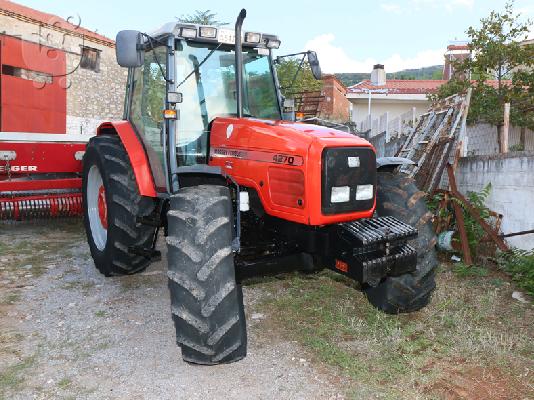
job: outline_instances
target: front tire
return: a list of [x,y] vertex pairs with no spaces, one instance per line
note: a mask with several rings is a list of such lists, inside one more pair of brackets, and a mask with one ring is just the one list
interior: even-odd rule
[[168,257],[168,272],[172,314],[176,330],[177,343],[181,346],[183,359],[190,363],[210,365],[237,361],[245,357],[247,344],[246,325],[241,286],[236,283],[234,261],[234,255],[231,248],[233,219],[230,192],[226,186],[202,185],[182,189],[170,198],[170,208],[167,215],[169,235],[167,239]]
[[385,278],[378,286],[365,288],[365,293],[370,303],[379,309],[389,314],[393,314],[417,311],[428,304],[435,286],[435,270],[438,264],[435,249],[436,239],[431,222],[432,214],[428,211],[424,197],[425,193],[417,189],[414,180],[400,173],[378,171],[377,203],[377,213],[379,217],[386,216],[392,216],[418,229],[418,236],[411,244],[416,248],[418,255],[416,271],[398,276]]
[[134,173],[127,153],[118,135],[102,135],[91,138],[88,144],[83,160],[83,182],[82,186],[84,210],[84,224],[90,249],[96,267],[104,276],[111,276],[131,274],[144,270],[150,263],[150,259],[130,252],[131,247],[144,248],[151,248],[156,229],[150,226],[143,225],[137,222],[138,217],[145,217],[151,215],[156,208],[156,201],[151,198],[141,196],[138,191]]

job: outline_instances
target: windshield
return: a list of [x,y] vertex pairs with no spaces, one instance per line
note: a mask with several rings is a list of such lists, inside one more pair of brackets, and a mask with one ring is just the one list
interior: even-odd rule
[[[204,44],[197,44],[179,41],[176,50],[176,73],[177,91],[183,93],[183,102],[179,105],[180,111],[180,118],[177,125],[177,146],[189,146],[178,152],[190,159],[192,155],[196,160],[182,160],[183,164],[199,163],[198,157],[207,156],[207,132],[209,123],[218,116],[235,116],[237,107],[235,69],[235,53],[230,47],[213,45],[208,47]],[[281,119],[279,107],[269,59],[267,55],[259,55],[256,50],[243,50],[244,73],[243,78],[243,95],[244,116],[266,119]],[[192,71],[196,72],[188,77]]]

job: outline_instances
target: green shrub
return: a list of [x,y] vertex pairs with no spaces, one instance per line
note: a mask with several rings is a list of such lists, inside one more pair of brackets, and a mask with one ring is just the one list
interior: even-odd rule
[[534,296],[534,250],[527,251],[523,250],[515,249],[508,252],[499,254],[498,263],[502,269],[511,275],[513,280],[517,283],[517,285],[526,291],[529,295]]

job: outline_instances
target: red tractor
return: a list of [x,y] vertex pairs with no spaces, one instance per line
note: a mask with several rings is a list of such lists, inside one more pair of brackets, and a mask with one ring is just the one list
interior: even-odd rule
[[[263,270],[278,271],[288,268],[316,270],[326,267],[359,281],[371,304],[388,313],[412,312],[426,306],[435,286],[435,240],[423,194],[410,179],[397,172],[398,166],[411,161],[400,158],[376,159],[373,145],[354,135],[328,128],[284,120],[283,102],[272,53],[281,44],[277,36],[240,30],[247,12],[242,10],[233,29],[172,22],[150,35],[134,31],[120,31],[116,38],[117,63],[129,70],[123,121],[103,123],[88,144],[83,160],[83,198],[87,236],[96,267],[106,276],[132,274],[144,270],[159,254],[155,247],[159,229],[163,226],[167,244],[169,290],[178,343],[185,361],[200,364],[219,364],[238,360],[246,356],[246,326],[240,281],[245,277]],[[315,52],[306,52],[316,78],[321,76]]]

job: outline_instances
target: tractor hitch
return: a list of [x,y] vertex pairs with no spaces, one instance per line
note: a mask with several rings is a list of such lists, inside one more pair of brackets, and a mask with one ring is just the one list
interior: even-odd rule
[[336,238],[333,242],[332,250],[333,256],[327,264],[329,268],[352,278],[364,284],[375,286],[386,276],[395,276],[415,271],[417,262],[417,251],[406,242],[417,237],[417,229],[392,217],[383,217],[370,219],[354,221],[337,225]]

